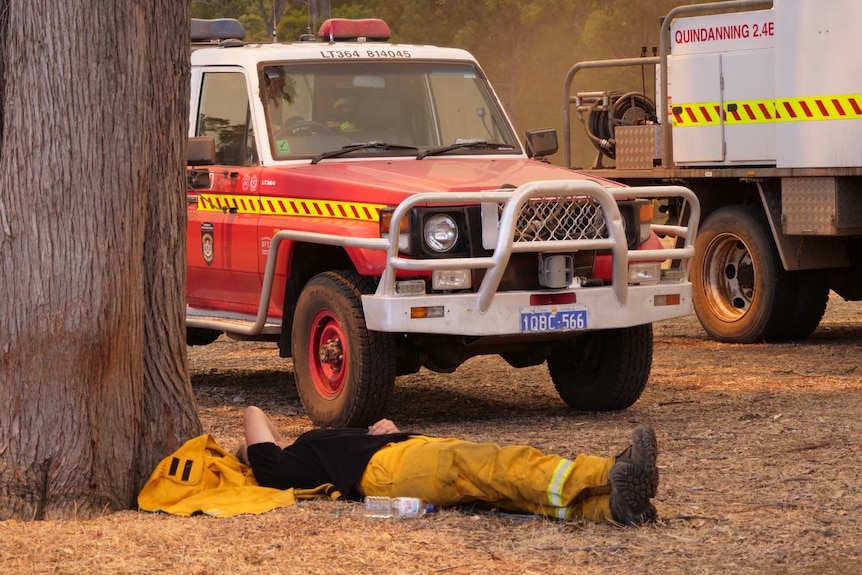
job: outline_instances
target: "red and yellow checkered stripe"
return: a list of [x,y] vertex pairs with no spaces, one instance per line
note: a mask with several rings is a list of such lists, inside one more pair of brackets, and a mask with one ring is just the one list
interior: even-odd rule
[[198,210],[205,212],[228,212],[246,214],[332,218],[375,222],[379,221],[380,210],[386,205],[330,200],[316,200],[305,198],[292,198],[201,193],[198,196]]
[[673,105],[670,112],[673,127],[699,127],[724,124],[732,125],[780,122],[862,119],[862,93],[849,95],[819,96],[726,102],[722,104],[717,102]]

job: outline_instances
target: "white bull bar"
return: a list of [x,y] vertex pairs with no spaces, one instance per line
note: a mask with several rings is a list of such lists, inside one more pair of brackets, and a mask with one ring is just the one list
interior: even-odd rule
[[[524,252],[555,253],[589,250],[607,250],[611,252],[613,277],[611,286],[561,289],[552,293],[576,292],[578,303],[592,311],[588,329],[607,329],[632,326],[691,314],[692,308],[687,262],[694,256],[694,240],[699,213],[699,204],[693,192],[681,186],[661,186],[618,188],[606,188],[591,180],[559,180],[527,183],[514,190],[415,195],[402,202],[393,213],[390,230],[398,230],[402,219],[417,205],[439,204],[506,203],[499,221],[496,246],[491,257],[408,260],[399,256],[397,242],[390,243],[387,254],[387,266],[375,294],[362,296],[367,328],[375,331],[417,333],[440,333],[476,336],[518,334],[520,322],[519,309],[530,305],[530,297],[537,290],[497,292],[511,254]],[[513,242],[518,215],[526,202],[543,197],[592,197],[602,208],[608,233],[608,238]],[[653,226],[655,232],[685,239],[683,247],[651,250],[629,250],[617,200],[627,198],[654,198],[681,197],[689,204],[689,226]],[[488,269],[476,293],[397,295],[395,287],[397,270],[465,270]],[[662,261],[670,259],[680,260],[680,273],[671,281],[650,285],[628,286],[629,261]],[[444,306],[444,317],[411,319],[411,308]],[[655,295],[680,294],[680,304],[675,306],[656,305]]]

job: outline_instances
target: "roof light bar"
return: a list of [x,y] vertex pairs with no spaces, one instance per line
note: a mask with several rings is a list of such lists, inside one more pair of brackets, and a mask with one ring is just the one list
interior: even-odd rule
[[242,23],[235,19],[226,18],[218,19],[193,19],[191,21],[191,41],[195,43],[218,43],[224,40],[231,39],[241,40],[245,38],[245,31]]
[[354,41],[361,42],[365,41],[382,42],[388,41],[391,36],[390,28],[386,22],[380,19],[351,19],[335,18],[324,21],[319,30],[318,36],[329,41]]

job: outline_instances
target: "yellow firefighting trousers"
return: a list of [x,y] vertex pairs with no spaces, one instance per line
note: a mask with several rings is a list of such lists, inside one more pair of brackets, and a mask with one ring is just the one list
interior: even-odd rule
[[532,447],[473,443],[461,440],[416,436],[402,442],[388,444],[372,457],[359,483],[361,492],[370,496],[406,496],[417,497],[439,506],[446,506],[481,502],[511,511],[525,512],[562,519],[584,519],[596,522],[612,521],[609,503],[609,473],[615,459],[579,454],[573,461],[554,455],[547,455]]

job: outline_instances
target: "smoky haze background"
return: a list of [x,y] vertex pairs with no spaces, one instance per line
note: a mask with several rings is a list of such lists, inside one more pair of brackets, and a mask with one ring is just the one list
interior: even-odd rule
[[[293,41],[308,30],[316,33],[323,20],[329,17],[362,18],[376,17],[386,19],[392,31],[392,42],[448,46],[466,49],[476,57],[488,76],[522,137],[526,129],[556,128],[563,148],[563,84],[568,71],[575,63],[587,60],[640,57],[644,46],[649,56],[658,44],[660,19],[673,8],[684,3],[676,0],[242,0],[191,0],[192,18],[237,18],[246,26],[247,41],[272,41],[272,21],[277,22],[275,36],[281,42]],[[654,70],[652,66],[607,70],[587,70],[578,73],[572,86],[572,95],[579,91],[644,91],[651,99],[655,99]],[[572,110],[572,160],[574,166],[590,167],[595,158],[595,150],[585,135],[583,125]],[[549,158],[558,165],[563,162],[562,153]]]

